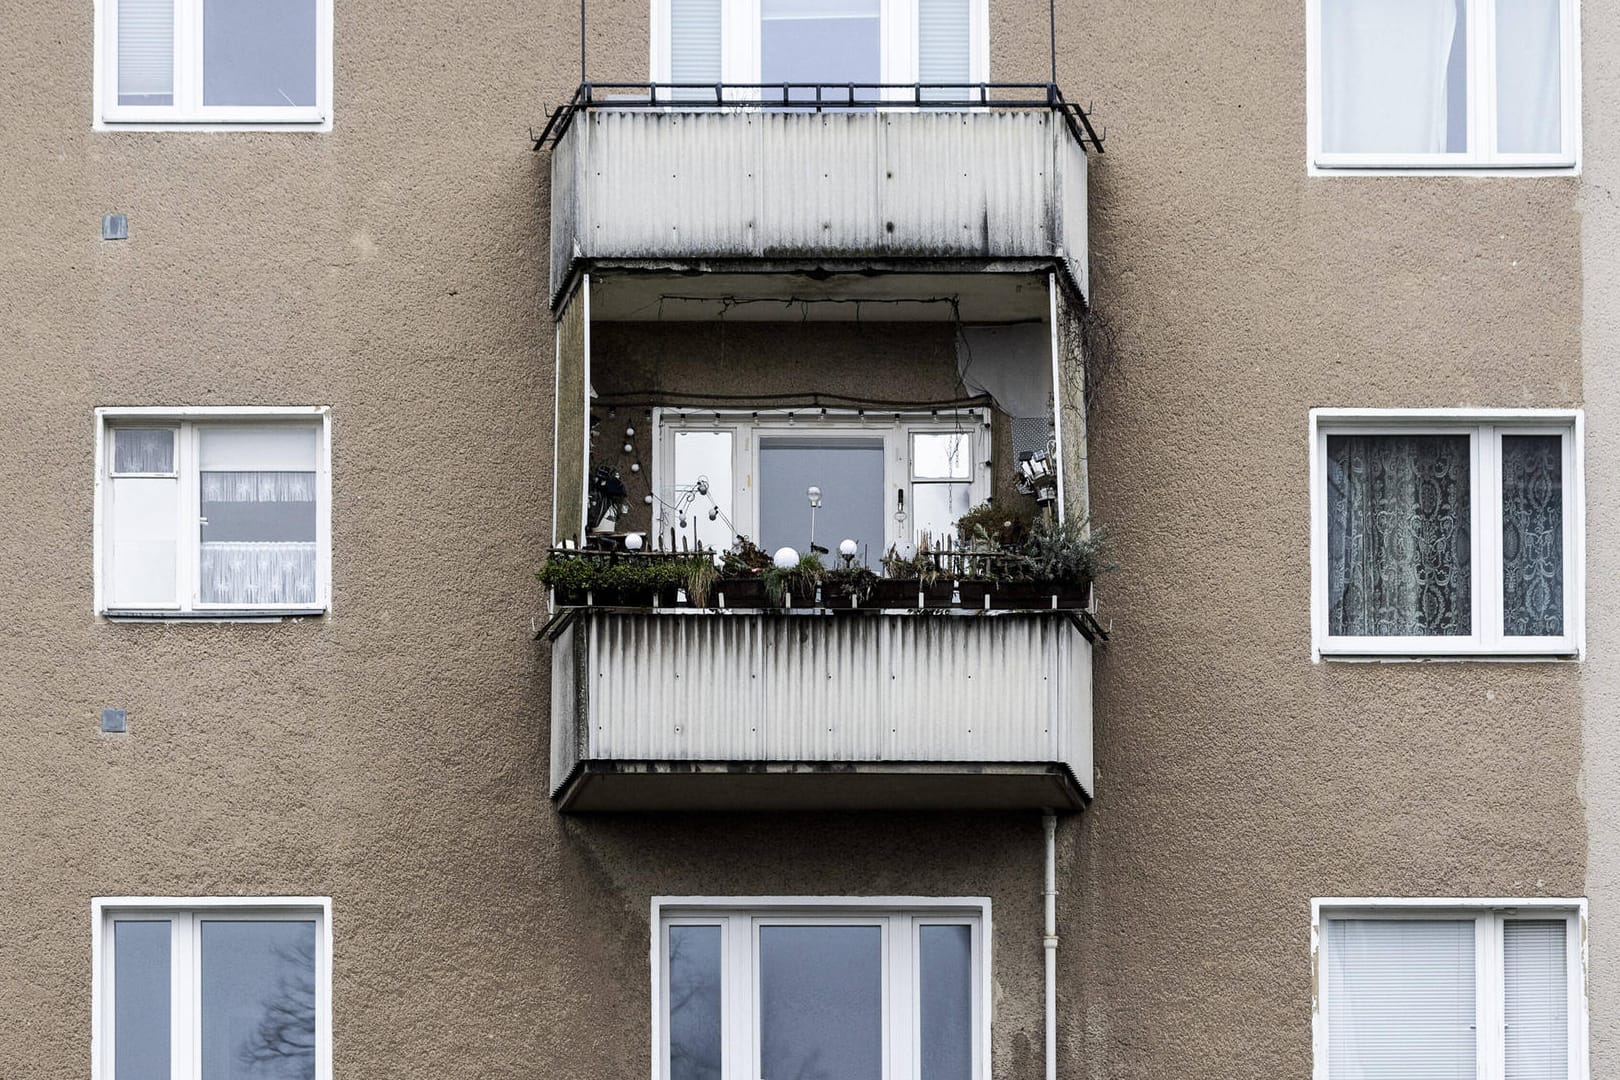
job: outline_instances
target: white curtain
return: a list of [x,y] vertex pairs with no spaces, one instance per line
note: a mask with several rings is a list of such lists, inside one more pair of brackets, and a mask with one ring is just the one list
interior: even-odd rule
[[968,84],[971,79],[971,63],[970,0],[918,0],[918,41],[919,82],[926,84],[950,83],[949,89],[924,91],[924,97],[935,100],[951,100],[965,97],[969,92]]
[[1566,936],[1567,924],[1563,919],[1549,920],[1508,920],[1503,924],[1505,999],[1504,1023],[1505,1080],[1565,1080],[1568,1076],[1568,970]]
[[[670,82],[713,84],[722,80],[722,65],[721,0],[670,0]],[[682,91],[676,96],[698,100],[712,100],[713,94],[700,91]]]
[[1334,919],[1327,922],[1329,1080],[1476,1080],[1474,921],[1468,920],[1378,919]]
[[1456,0],[1321,0],[1321,94],[1323,150],[1332,153],[1433,153],[1447,150],[1450,112],[1448,73],[1454,41],[1461,30]]
[[304,542],[205,542],[200,545],[201,560],[200,577],[202,603],[215,604],[314,604],[316,597],[316,544]]
[[1561,101],[1560,0],[1496,0],[1497,107],[1498,151],[1505,153],[1557,153],[1561,146]]

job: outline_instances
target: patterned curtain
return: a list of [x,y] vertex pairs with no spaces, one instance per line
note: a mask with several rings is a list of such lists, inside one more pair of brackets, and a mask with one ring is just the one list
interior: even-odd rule
[[1503,533],[1502,538],[1504,619],[1504,634],[1511,636],[1559,636],[1563,635],[1562,437],[1558,435],[1502,436]]
[[249,605],[312,604],[316,601],[316,473],[301,470],[231,471],[201,471],[200,476],[200,507],[204,521],[200,554],[200,599],[205,603]]
[[1347,636],[1465,636],[1471,633],[1470,503],[1470,449],[1467,435],[1357,435],[1327,437],[1329,634]]

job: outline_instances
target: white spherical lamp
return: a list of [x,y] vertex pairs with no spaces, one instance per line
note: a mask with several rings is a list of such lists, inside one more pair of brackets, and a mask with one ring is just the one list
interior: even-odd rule
[[786,545],[775,552],[772,560],[775,567],[784,570],[791,569],[797,565],[800,560],[800,555],[795,549]]
[[847,558],[852,558],[857,554],[858,550],[857,542],[852,539],[844,539],[839,546],[839,551],[841,555]]
[[641,534],[632,532],[626,535],[624,539],[624,544],[627,550],[634,552],[642,549],[644,541]]

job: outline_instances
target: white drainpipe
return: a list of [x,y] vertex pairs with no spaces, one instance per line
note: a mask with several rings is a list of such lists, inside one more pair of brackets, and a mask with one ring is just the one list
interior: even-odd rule
[[1056,965],[1058,942],[1056,927],[1056,862],[1055,841],[1056,819],[1054,812],[1048,811],[1043,814],[1045,846],[1045,886],[1044,890],[1045,930],[1043,940],[1045,963],[1045,1054],[1046,1080],[1057,1080],[1057,972]]

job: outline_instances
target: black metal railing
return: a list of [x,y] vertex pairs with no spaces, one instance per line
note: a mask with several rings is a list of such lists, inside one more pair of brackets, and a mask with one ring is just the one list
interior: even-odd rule
[[547,125],[533,141],[535,151],[557,145],[579,113],[593,109],[722,109],[821,112],[831,110],[931,109],[944,110],[1046,110],[1060,116],[1080,147],[1103,152],[1103,138],[1094,129],[1085,108],[1065,99],[1056,83],[1014,82],[965,84],[872,84],[583,82],[567,103],[547,112]]

